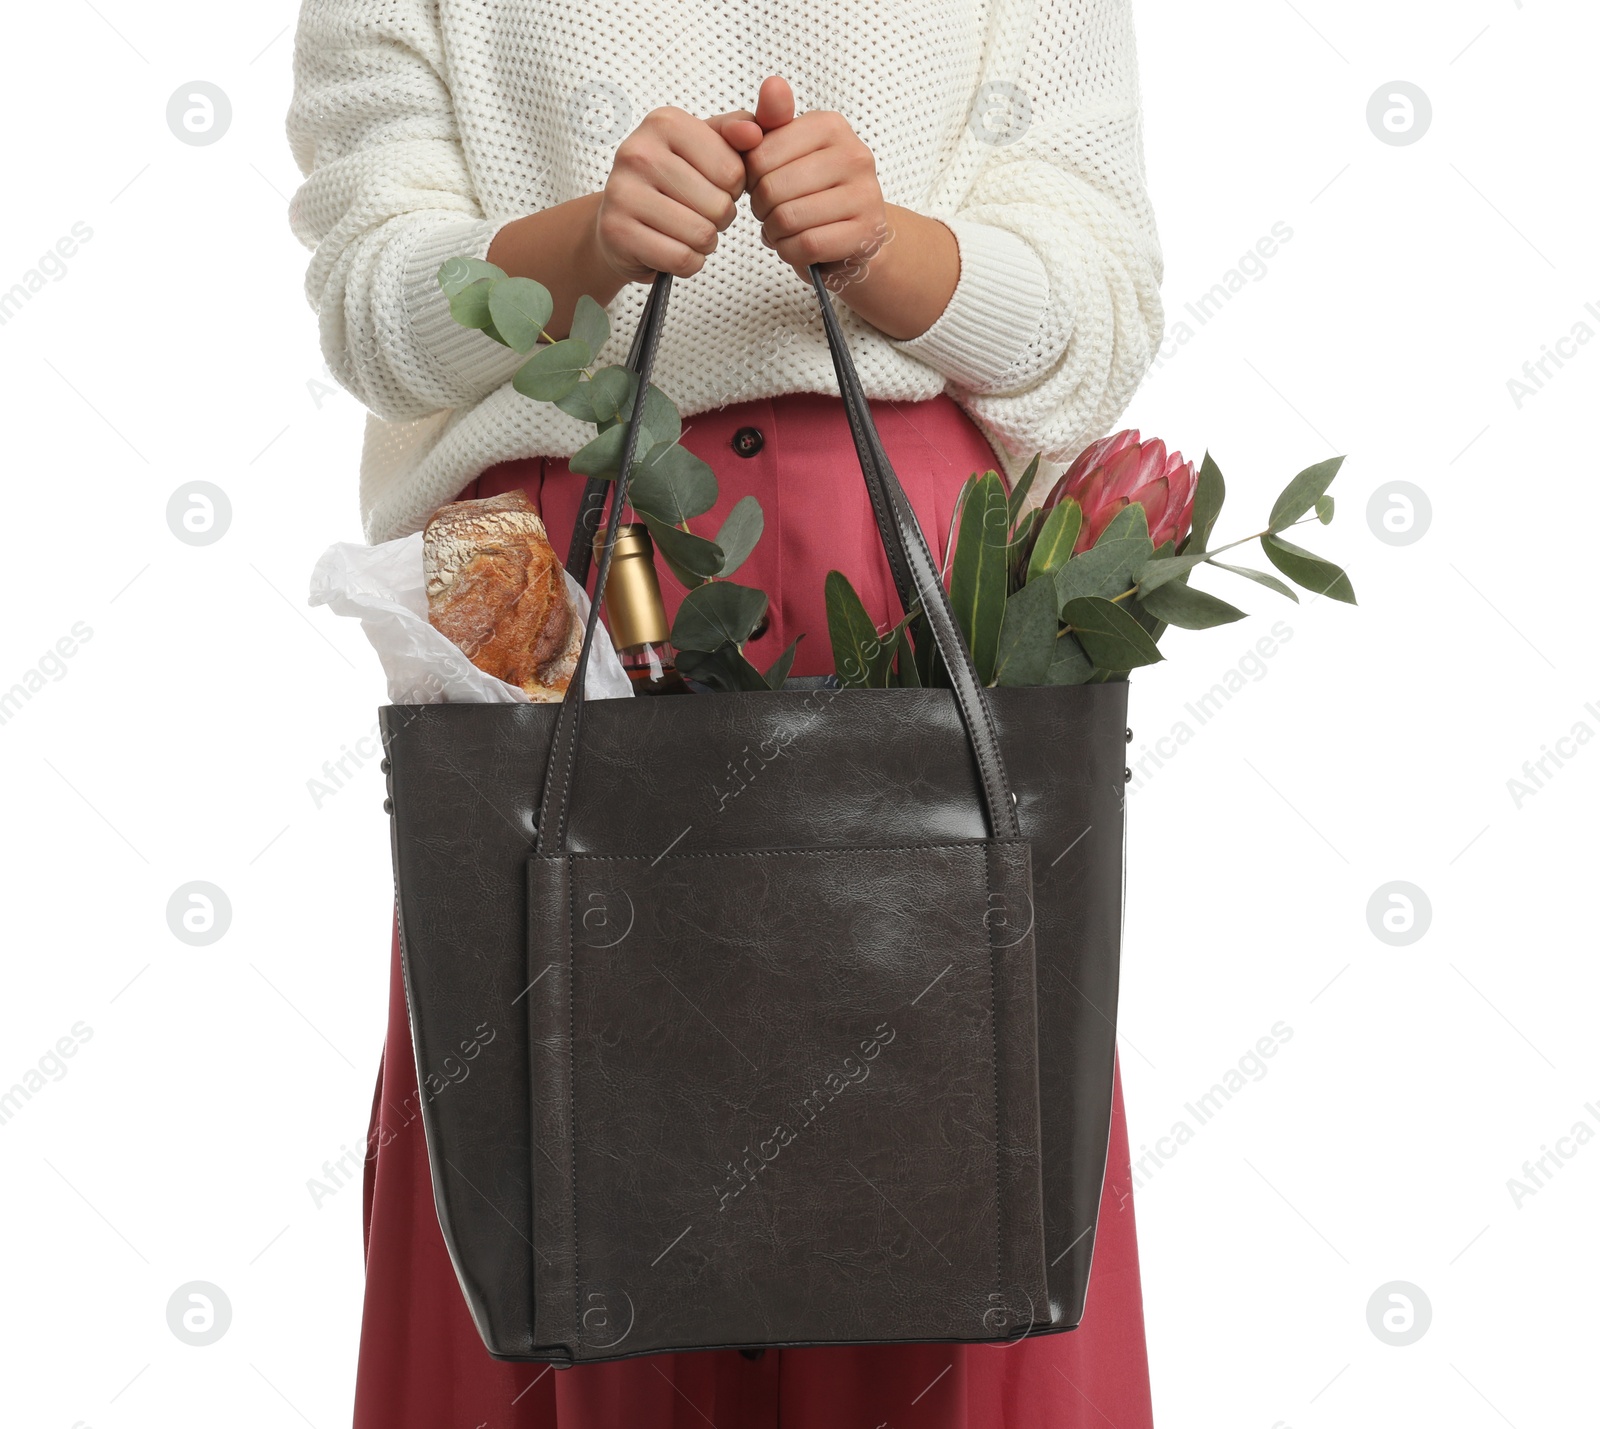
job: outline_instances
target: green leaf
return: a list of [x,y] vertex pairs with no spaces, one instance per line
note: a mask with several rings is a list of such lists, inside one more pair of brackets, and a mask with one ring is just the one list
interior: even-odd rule
[[1137,584],[1141,600],[1169,582],[1186,576],[1198,565],[1207,560],[1205,552],[1196,551],[1177,556],[1162,558],[1152,558],[1144,562],[1137,573]]
[[768,669],[763,676],[769,688],[776,690],[781,688],[792,667],[800,640],[804,638],[803,632],[787,648]]
[[726,581],[713,581],[691,590],[682,601],[672,626],[671,641],[676,650],[714,651],[726,643],[741,647],[766,613],[768,601],[765,592]]
[[714,651],[681,650],[675,664],[681,674],[726,692],[765,691],[772,688],[762,674],[730,643]]
[[1334,498],[1330,495],[1324,495],[1317,498],[1315,505],[1315,511],[1320,522],[1325,525],[1330,524],[1334,516],[1335,506]]
[[615,478],[619,471],[626,426],[618,423],[603,430],[568,459],[569,470],[580,475]]
[[749,556],[764,530],[764,515],[759,501],[754,495],[747,495],[739,500],[726,517],[715,540],[725,553],[724,565],[718,574],[724,577],[732,575]]
[[1191,531],[1182,544],[1181,553],[1200,552],[1205,551],[1225,498],[1225,483],[1220,470],[1207,450],[1199,470],[1191,521]]
[[895,633],[894,684],[902,688],[921,688],[921,680],[912,646],[904,628],[898,628]]
[[1008,526],[1006,493],[998,474],[991,470],[980,477],[964,505],[950,581],[950,596],[957,623],[967,641],[980,682],[986,685],[993,682],[998,642],[1006,602],[1008,578]]
[[508,345],[518,352],[532,351],[552,313],[552,296],[544,286],[531,278],[521,277],[507,277],[495,282],[489,295],[488,305],[491,318]]
[[484,260],[460,256],[447,259],[440,265],[436,275],[440,286],[448,298],[453,298],[469,286],[484,280],[493,281],[507,277],[503,269]]
[[621,365],[610,365],[594,373],[591,379],[591,401],[593,415],[589,420],[595,421],[604,431],[615,424],[624,423],[631,409],[636,389],[637,376]]
[[1033,542],[1032,537],[1039,524],[1041,515],[1039,508],[1030,508],[1012,529],[1009,551],[1008,572],[1008,591],[1018,589],[1026,583],[1026,569]]
[[1137,572],[1148,564],[1152,550],[1145,510],[1136,502],[1121,510],[1106,527],[1092,548],[1070,559],[1053,574],[1059,604],[1063,607],[1071,600],[1086,596],[1109,597],[1121,594],[1134,585]]
[[1049,685],[1073,685],[1087,683],[1095,672],[1095,667],[1074,635],[1067,631],[1061,631],[1055,639],[1053,656],[1043,683]]
[[1015,525],[1018,515],[1035,480],[1043,452],[1037,452],[1026,467],[1008,496],[1008,523]]
[[677,442],[682,434],[681,418],[675,405],[658,386],[652,383],[646,395],[640,446],[641,450],[661,442]]
[[957,541],[957,532],[967,500],[979,479],[978,473],[972,473],[964,481],[957,495],[948,532],[941,578],[948,582],[950,565],[955,553]]
[[494,325],[489,311],[489,295],[496,282],[492,279],[482,279],[469,285],[450,297],[449,304],[453,319],[460,325],[486,331],[492,329]]
[[700,586],[719,571],[724,559],[724,553],[715,543],[660,521],[647,513],[634,509],[651,533],[657,550],[681,583],[692,590]]
[[825,580],[825,604],[836,673],[844,686],[866,688],[882,683],[875,678],[881,666],[886,666],[889,653],[875,626],[847,577],[835,570],[829,572]]
[[1337,474],[1345,459],[1341,455],[1316,464],[1299,473],[1283,490],[1273,507],[1267,523],[1270,532],[1276,533],[1293,524],[1311,510]]
[[[1148,632],[1153,640],[1158,642],[1167,627],[1166,623],[1147,611],[1136,595],[1121,602]],[[1153,559],[1164,559],[1174,554],[1175,544],[1170,537],[1153,553]]]
[[1208,563],[1215,567],[1252,580],[1298,603],[1298,597],[1295,591],[1273,576],[1248,568],[1231,565],[1213,559]]
[[523,395],[537,400],[555,402],[572,392],[580,383],[584,371],[592,360],[592,352],[581,340],[570,338],[542,347],[519,369],[512,379],[513,388]]
[[584,342],[593,354],[598,354],[610,336],[610,323],[606,309],[588,294],[583,294],[578,298],[569,332],[570,337]]
[[1044,684],[1054,658],[1059,619],[1056,594],[1052,582],[1038,581],[1013,594],[1006,602],[997,655],[994,683],[1002,687]]
[[1262,548],[1274,566],[1301,587],[1343,602],[1356,604],[1356,599],[1347,576],[1340,567],[1275,535],[1266,535],[1261,538]]
[[628,499],[637,512],[646,514],[665,524],[676,526],[711,509],[718,497],[718,483],[710,466],[675,442],[665,441],[651,447],[635,465],[629,480]]
[[1107,671],[1125,671],[1158,661],[1163,658],[1153,640],[1133,616],[1109,600],[1095,597],[1081,597],[1068,602],[1063,617],[1097,668]]
[[1073,497],[1065,497],[1050,511],[1038,533],[1029,562],[1026,579],[1029,583],[1042,576],[1051,575],[1070,560],[1082,525],[1082,509]]
[[[1148,594],[1141,594],[1140,602],[1144,609],[1158,620],[1181,628],[1194,630],[1210,628],[1242,619],[1247,613],[1212,595],[1191,587],[1183,581],[1172,581]],[[1152,639],[1157,638],[1157,632],[1151,631]]]

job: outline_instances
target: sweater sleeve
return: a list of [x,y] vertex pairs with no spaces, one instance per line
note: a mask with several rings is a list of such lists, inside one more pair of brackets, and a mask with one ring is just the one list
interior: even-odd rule
[[290,229],[313,252],[306,276],[305,295],[318,316],[321,352],[338,381],[380,418],[405,421],[473,402],[507,382],[527,357],[455,322],[436,280],[437,267],[451,255],[485,256],[499,224],[484,218],[466,160],[444,65],[437,0],[303,0],[295,40],[292,98],[285,129],[304,180],[289,203]]
[[962,264],[958,283],[944,311],[925,333],[893,344],[943,374],[959,403],[1020,462],[1041,449],[1050,459],[1064,459],[1110,428],[1128,403],[1159,347],[1164,320],[1159,290],[1163,262],[1145,183],[1131,0],[1038,0],[1016,6],[1024,33],[1011,36],[1014,79],[992,70],[976,96],[972,125],[981,154],[975,178],[953,214],[942,219],[956,236]]

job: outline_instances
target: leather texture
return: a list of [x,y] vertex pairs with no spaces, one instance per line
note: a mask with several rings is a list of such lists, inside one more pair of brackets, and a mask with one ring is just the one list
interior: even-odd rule
[[[817,270],[812,271],[854,436],[896,582],[950,670],[955,689],[816,689],[538,705],[387,706],[382,712],[406,991],[436,1206],[459,1281],[486,1348],[498,1358],[571,1363],[702,1348],[920,1341],[996,1342],[1074,1328],[1083,1314],[1109,1133],[1121,916],[1126,685],[984,690],[978,683],[923,537],[876,434]],[[658,278],[629,362],[642,377],[599,567],[604,583],[670,278]],[[472,1078],[453,1081],[449,1069],[476,1042]],[[595,634],[592,612],[574,688]]]

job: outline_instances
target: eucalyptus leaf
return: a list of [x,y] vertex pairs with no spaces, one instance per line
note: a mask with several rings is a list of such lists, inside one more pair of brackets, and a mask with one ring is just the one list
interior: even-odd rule
[[1207,450],[1199,469],[1191,520],[1191,531],[1182,544],[1181,553],[1200,552],[1205,551],[1225,499],[1225,483],[1220,469]]
[[1341,455],[1316,464],[1299,473],[1283,490],[1273,507],[1267,523],[1270,532],[1277,533],[1298,521],[1312,509],[1337,474],[1345,459]]
[[592,360],[592,353],[586,344],[577,339],[568,338],[542,347],[519,369],[512,379],[513,388],[522,395],[541,401],[556,402],[569,394],[579,385],[584,371]]
[[577,474],[596,477],[615,478],[619,471],[626,428],[622,423],[603,429],[568,459],[568,469]]
[[661,442],[678,442],[682,429],[681,418],[675,405],[657,385],[651,382],[645,401],[642,437],[648,437],[648,441],[641,440],[641,448]]
[[454,298],[467,287],[484,280],[493,281],[507,277],[503,269],[484,260],[464,257],[453,257],[444,261],[436,272],[437,281],[448,298]]
[[1336,600],[1356,605],[1356,599],[1347,576],[1340,567],[1275,535],[1266,535],[1261,538],[1262,548],[1274,566],[1301,587]]
[[1215,567],[1254,581],[1298,603],[1298,596],[1294,590],[1275,577],[1253,569],[1231,565],[1213,559],[1208,563]]
[[583,341],[593,354],[597,355],[604,346],[610,335],[610,322],[606,309],[587,293],[578,298],[569,332],[570,337]]
[[664,523],[676,526],[711,509],[718,497],[718,482],[709,465],[674,441],[662,441],[651,447],[635,465],[629,480],[628,499],[637,511],[647,514]]
[[997,655],[994,683],[1001,686],[1039,685],[1045,683],[1055,652],[1059,608],[1053,584],[1047,581],[1038,581],[1013,594],[1006,602]]
[[641,520],[651,532],[656,548],[673,572],[686,587],[695,588],[716,574],[724,560],[722,550],[713,542],[666,524],[635,508]]
[[764,514],[758,499],[748,494],[737,502],[726,517],[716,537],[716,542],[724,551],[724,564],[718,575],[725,577],[732,575],[749,556],[764,530]]
[[805,637],[802,632],[773,663],[763,675],[768,687],[775,690],[780,689],[787,678],[794,661],[799,643]]
[[637,376],[621,365],[610,365],[595,372],[590,381],[593,416],[588,420],[593,420],[604,430],[615,424],[623,423],[631,409],[636,389]]
[[764,592],[727,581],[712,581],[691,590],[682,601],[672,626],[671,639],[674,649],[713,652],[726,643],[741,647],[766,613],[768,602]]
[[[1171,581],[1150,593],[1141,593],[1140,599],[1143,609],[1160,621],[1182,629],[1199,630],[1233,622],[1245,617],[1245,612],[1206,592],[1190,587],[1185,581]],[[1149,631],[1153,639],[1159,638],[1159,632]]]
[[1060,631],[1055,639],[1053,655],[1043,683],[1047,685],[1076,685],[1088,682],[1095,673],[1094,665],[1074,635],[1068,631]]
[[824,587],[826,613],[836,672],[842,684],[848,687],[866,688],[874,685],[879,668],[887,663],[888,654],[872,620],[846,576],[836,570],[828,572]]
[[[1167,624],[1145,609],[1137,596],[1131,596],[1121,602],[1147,631],[1153,641],[1159,642],[1162,635],[1167,628]],[[1164,559],[1174,554],[1175,542],[1169,537],[1153,553],[1152,559]],[[1181,580],[1179,584],[1187,583]]]
[[1082,509],[1076,500],[1068,495],[1052,508],[1042,525],[1034,542],[1026,574],[1027,583],[1043,576],[1049,576],[1069,561],[1082,526]]
[[1037,452],[1025,468],[1008,496],[1008,519],[1010,524],[1015,525],[1019,514],[1035,480],[1043,452]]
[[1331,523],[1335,510],[1335,499],[1330,495],[1325,495],[1318,497],[1314,508],[1319,521],[1325,525]]
[[552,300],[548,289],[533,279],[524,277],[507,277],[494,282],[488,298],[489,313],[496,327],[510,347],[519,352],[529,352],[535,347],[552,312]]
[[681,650],[675,662],[680,673],[725,692],[765,691],[773,688],[759,670],[750,663],[734,645],[727,644],[714,651]]
[[597,421],[593,406],[594,398],[594,384],[592,380],[580,379],[571,390],[554,399],[554,404],[563,411],[583,422],[593,423]]
[[1112,601],[1096,597],[1081,597],[1068,602],[1063,616],[1097,669],[1115,672],[1128,670],[1159,661],[1162,657],[1155,643],[1135,618]]
[[492,279],[482,279],[466,286],[450,297],[449,306],[453,318],[459,325],[486,331],[494,327],[489,307],[489,295],[496,282]]
[[1144,598],[1170,581],[1185,577],[1198,565],[1208,559],[1204,551],[1194,551],[1181,555],[1147,560],[1137,572],[1137,583],[1140,597]]
[[1054,572],[1054,585],[1061,607],[1076,598],[1091,596],[1107,598],[1121,594],[1134,585],[1137,573],[1149,563],[1152,551],[1146,514],[1141,504],[1132,503],[1119,512],[1105,528],[1093,547],[1072,558]]
[[980,682],[986,685],[993,681],[1000,629],[1004,615],[1008,583],[1008,531],[1006,493],[998,474],[991,470],[980,476],[963,506],[955,556],[950,577],[950,597],[957,623],[968,644]]

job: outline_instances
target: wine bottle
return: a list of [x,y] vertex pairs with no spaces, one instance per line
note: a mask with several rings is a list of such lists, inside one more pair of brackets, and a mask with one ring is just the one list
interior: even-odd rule
[[[675,667],[675,652],[669,642],[670,631],[663,604],[654,563],[653,543],[647,527],[641,523],[623,523],[619,528],[606,583],[603,608],[614,645],[637,695],[693,693]],[[604,529],[593,538],[597,563],[604,547]]]

